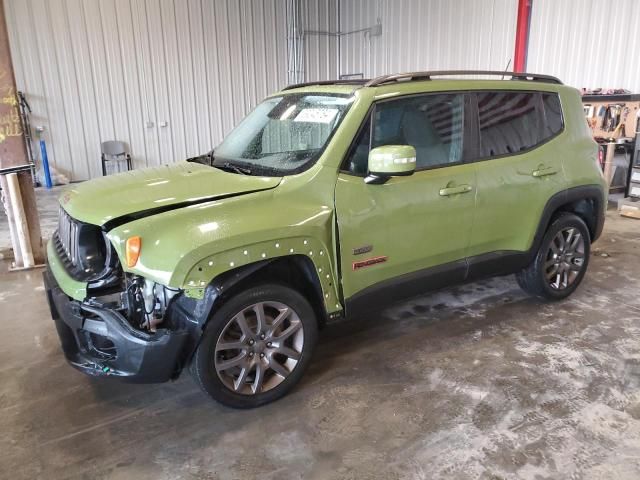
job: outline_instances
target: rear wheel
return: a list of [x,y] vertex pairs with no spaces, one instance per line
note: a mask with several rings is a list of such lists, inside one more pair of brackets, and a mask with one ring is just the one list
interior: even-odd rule
[[590,236],[589,231],[583,220],[574,214],[568,213],[562,213],[550,225],[544,237],[534,260],[530,265],[516,275],[517,280],[522,289],[528,293],[542,298],[555,300],[565,298],[573,293],[583,279],[588,265],[590,250]]
[[193,359],[191,369],[196,381],[206,393],[219,402],[234,408],[252,408],[275,400],[283,396],[298,382],[307,366],[317,339],[317,323],[313,309],[307,300],[297,291],[281,285],[263,285],[245,290],[230,298],[209,320],[202,339]]

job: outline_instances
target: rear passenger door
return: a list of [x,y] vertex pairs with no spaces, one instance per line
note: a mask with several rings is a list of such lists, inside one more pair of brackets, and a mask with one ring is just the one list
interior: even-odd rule
[[483,91],[475,93],[479,139],[478,151],[475,156],[477,189],[476,212],[469,250],[470,268],[473,275],[474,264],[481,265],[483,260],[496,257],[495,253],[503,254],[526,251],[530,248],[544,208],[549,198],[565,187],[561,158],[553,141],[563,130],[560,101],[556,93],[516,91]]

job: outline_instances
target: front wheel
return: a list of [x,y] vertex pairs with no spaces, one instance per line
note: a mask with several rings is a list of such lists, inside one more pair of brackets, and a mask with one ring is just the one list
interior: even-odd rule
[[583,220],[575,214],[567,213],[561,213],[550,225],[544,237],[534,260],[531,264],[516,275],[518,283],[525,292],[546,299],[556,300],[565,298],[575,291],[585,275],[589,261],[590,247],[590,233]]
[[288,287],[273,284],[258,286],[239,292],[227,301],[211,317],[192,361],[191,370],[196,381],[207,394],[221,403],[234,408],[252,408],[271,402],[285,395],[300,379],[310,360],[317,338],[317,321],[312,307],[300,293]]

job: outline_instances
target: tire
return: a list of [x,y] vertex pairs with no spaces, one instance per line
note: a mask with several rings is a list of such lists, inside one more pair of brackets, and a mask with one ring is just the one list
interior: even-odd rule
[[[575,214],[564,212],[558,215],[550,224],[542,240],[538,251],[532,263],[524,269],[516,274],[516,278],[519,285],[524,291],[534,296],[548,300],[559,300],[567,297],[574,292],[582,280],[586,272],[589,260],[591,240],[589,231],[583,220]],[[573,255],[569,251],[572,243],[578,244]],[[560,235],[564,238],[565,251],[559,247],[563,244]],[[569,237],[570,231],[574,231],[573,236]],[[579,232],[580,237],[576,237]]]
[[288,393],[298,383],[309,363],[317,340],[318,324],[313,307],[299,292],[283,285],[265,284],[241,290],[226,301],[209,319],[198,347],[191,362],[191,372],[197,384],[213,399],[229,407],[245,409],[257,407],[276,400]]

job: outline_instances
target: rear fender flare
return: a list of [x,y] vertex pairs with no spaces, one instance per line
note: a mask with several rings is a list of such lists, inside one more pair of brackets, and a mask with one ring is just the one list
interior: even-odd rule
[[592,234],[591,242],[594,242],[600,235],[603,227],[605,210],[603,188],[599,185],[587,185],[570,188],[557,193],[550,198],[546,204],[537,229],[529,255],[531,260],[535,256],[554,214],[567,205],[580,200],[593,200],[595,209],[593,219],[588,219],[587,224]]

